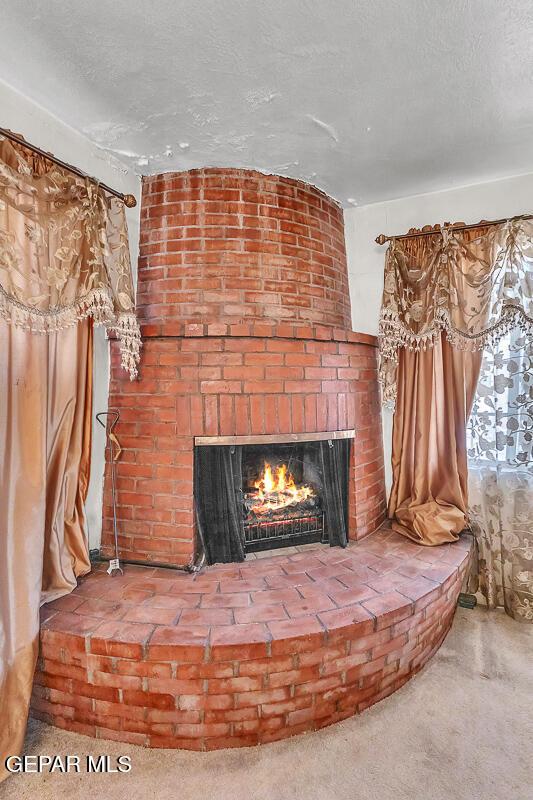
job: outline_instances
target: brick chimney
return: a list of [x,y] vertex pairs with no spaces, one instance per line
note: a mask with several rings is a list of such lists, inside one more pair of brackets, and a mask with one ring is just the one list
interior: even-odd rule
[[[349,538],[358,539],[378,528],[386,513],[375,337],[352,332],[342,208],[316,188],[296,180],[245,170],[211,168],[147,177],[143,185],[138,291],[138,306],[144,337],[139,381],[131,383],[122,376],[117,345],[113,341],[109,406],[120,408],[121,418],[116,430],[124,451],[118,466],[118,499],[119,541],[122,558],[151,563],[186,565],[194,555],[193,452],[197,437],[236,437],[334,432],[355,429],[349,483]],[[110,556],[112,549],[112,515],[109,471],[106,467],[102,553]]]

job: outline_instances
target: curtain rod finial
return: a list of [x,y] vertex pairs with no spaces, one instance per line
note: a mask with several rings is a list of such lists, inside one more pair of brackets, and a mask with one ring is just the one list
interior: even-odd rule
[[380,245],[382,245],[389,239],[383,234],[381,234],[376,237],[375,242]]
[[124,197],[124,203],[127,208],[133,208],[137,205],[137,201],[134,195],[130,194],[125,194]]

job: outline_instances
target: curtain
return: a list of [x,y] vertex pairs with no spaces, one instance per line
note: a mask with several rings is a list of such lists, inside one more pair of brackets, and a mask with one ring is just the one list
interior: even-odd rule
[[399,353],[405,349],[417,352],[431,347],[443,331],[454,348],[471,352],[483,349],[486,343],[503,335],[513,327],[531,335],[533,331],[533,220],[515,218],[500,225],[480,227],[469,231],[454,231],[446,229],[423,237],[392,240],[386,255],[383,297],[380,316],[380,377],[385,402],[394,402]]
[[196,492],[195,499],[198,530],[208,564],[243,561],[245,557],[244,534],[242,511],[242,447],[210,446],[202,446],[195,449],[195,487],[208,487],[208,491]]
[[496,345],[487,347],[484,353],[477,393],[468,429],[469,482],[470,492],[470,519],[478,548],[478,587],[485,597],[489,608],[504,607],[506,612],[515,619],[524,622],[533,622],[533,339],[514,329]]
[[90,570],[83,506],[89,479],[92,383],[92,323],[87,319],[77,326],[45,336],[36,336],[0,321],[0,510],[0,780],[7,775],[4,769],[5,757],[19,753],[23,743],[38,645],[40,604],[69,593],[76,585],[76,578]]
[[119,338],[123,364],[132,379],[137,375],[140,343],[140,331],[134,312],[134,296],[124,206],[120,200],[105,193],[93,181],[76,176],[0,135],[0,317],[11,324],[36,333],[48,333],[76,325],[83,318],[91,316],[96,324],[103,324]]
[[76,585],[76,578],[90,570],[83,506],[88,484],[90,464],[93,323],[103,324],[119,338],[123,366],[134,379],[139,358],[140,334],[134,311],[134,297],[123,203],[106,195],[92,180],[81,178],[0,136],[0,468],[2,475],[0,486],[0,780],[5,777],[4,758],[18,753],[22,745],[38,644],[39,604],[69,593]]
[[475,391],[481,358],[481,353],[467,353],[453,349],[443,333],[433,347],[420,351],[402,350],[399,357],[397,400],[393,424],[393,440],[392,453],[393,483],[389,503],[389,516],[393,519],[392,528],[422,544],[435,545],[456,540],[467,523],[467,474],[466,427]]
[[467,523],[468,501],[466,426],[481,363],[481,352],[488,342],[499,339],[512,328],[533,334],[533,224],[528,220],[517,218],[496,226],[483,226],[467,231],[439,230],[426,236],[393,240],[387,252],[380,324],[380,376],[385,402],[396,402],[393,435],[393,485],[389,502],[389,515],[394,519],[393,527],[423,544],[434,545],[454,540]]
[[347,482],[349,471],[349,463],[351,442],[347,439],[320,442],[320,449],[324,490],[323,494],[324,502],[324,511],[330,546],[337,546],[346,547],[348,542],[347,493]]

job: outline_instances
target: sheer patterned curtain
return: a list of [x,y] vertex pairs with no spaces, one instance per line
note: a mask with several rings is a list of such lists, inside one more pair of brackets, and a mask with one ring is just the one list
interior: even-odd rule
[[533,338],[515,329],[503,337],[498,344],[487,345],[484,351],[478,387],[468,430],[470,520],[478,545],[479,588],[485,597],[489,608],[503,606],[508,614],[519,621],[533,622]]

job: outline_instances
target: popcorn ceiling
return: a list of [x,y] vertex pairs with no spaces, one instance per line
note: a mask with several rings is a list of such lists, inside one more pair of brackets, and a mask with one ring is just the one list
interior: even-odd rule
[[355,199],[358,205],[528,172],[533,162],[533,104],[531,92],[533,14],[530,0],[485,0],[481,14],[479,3],[389,0],[340,0],[336,3],[301,0],[252,3],[242,0],[203,0],[199,2],[103,0],[71,4],[67,15],[62,4],[8,0],[3,5],[0,35],[3,80],[103,147],[103,152],[140,174],[213,166],[248,167],[311,181],[347,207]]

